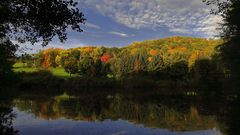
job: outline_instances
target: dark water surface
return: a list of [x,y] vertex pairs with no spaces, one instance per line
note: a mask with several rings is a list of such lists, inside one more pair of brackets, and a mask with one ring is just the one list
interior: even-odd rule
[[222,135],[227,133],[228,124],[227,120],[233,118],[224,117],[226,116],[225,112],[228,105],[218,97],[209,99],[210,98],[204,98],[193,93],[189,93],[185,95],[164,95],[156,91],[154,92],[149,92],[149,90],[130,92],[118,92],[120,91],[111,92],[102,90],[78,92],[77,93],[67,91],[49,92],[30,92],[23,91],[15,96],[6,98],[0,105],[1,123],[0,128],[3,134],[36,135],[120,135]]
[[171,131],[167,129],[155,128],[146,127],[141,124],[135,124],[126,120],[112,120],[108,119],[101,121],[92,121],[92,122],[84,120],[74,120],[63,118],[58,118],[54,120],[50,119],[49,120],[38,118],[32,114],[26,112],[22,112],[15,108],[14,107],[13,111],[17,114],[17,118],[15,119],[13,124],[16,129],[18,129],[20,134],[27,135],[100,135],[155,135],[209,135],[219,135],[221,134],[219,130],[215,128],[209,129],[204,129],[193,131],[182,131],[184,132],[176,131]]

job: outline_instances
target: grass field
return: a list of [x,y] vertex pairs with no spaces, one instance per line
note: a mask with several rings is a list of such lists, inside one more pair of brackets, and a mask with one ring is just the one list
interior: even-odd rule
[[[28,72],[26,73],[36,72],[40,70],[43,70],[41,69],[36,68],[32,68],[30,67],[31,68],[24,66],[24,64],[22,63],[15,63],[13,66],[14,73],[15,72]],[[73,76],[77,76],[76,75],[72,75],[70,76],[70,74],[66,72],[65,71],[63,68],[59,67],[57,68],[55,68],[45,69],[48,70],[55,76],[67,78]]]
[[35,72],[39,70],[36,68],[31,68],[25,67],[23,63],[15,63],[13,66],[13,71],[16,72],[27,72],[31,73],[29,72]]

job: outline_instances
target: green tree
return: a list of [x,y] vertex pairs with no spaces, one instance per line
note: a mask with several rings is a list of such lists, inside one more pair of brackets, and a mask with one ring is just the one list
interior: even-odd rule
[[43,51],[40,51],[34,55],[34,60],[35,66],[39,68],[40,66],[41,68],[44,61],[44,56]]
[[5,82],[2,81],[9,81],[5,79],[10,77],[9,76],[11,73],[12,66],[14,62],[13,59],[14,59],[16,50],[17,50],[17,46],[13,44],[13,43],[8,40],[4,41],[1,39],[3,41],[0,41],[0,84]]
[[82,60],[78,62],[78,66],[79,74],[81,75],[88,76],[92,77],[96,75],[96,70],[94,66],[94,64],[95,64],[93,59],[90,57],[83,57],[85,58],[81,59]]
[[[222,28],[222,32],[220,35],[225,41],[223,45],[219,47],[220,49],[220,56],[222,60],[221,62],[224,63],[225,67],[230,71],[230,75],[226,79],[228,82],[224,88],[224,92],[228,94],[226,94],[222,95],[228,99],[231,99],[231,104],[233,107],[229,109],[229,110],[226,115],[229,116],[224,119],[226,124],[228,125],[227,132],[227,134],[232,135],[240,134],[240,132],[239,128],[237,124],[240,120],[238,116],[238,115],[240,111],[239,107],[238,107],[240,103],[240,91],[239,87],[240,79],[240,58],[239,60],[240,54],[240,18],[239,20],[240,14],[240,1],[238,0],[226,0],[222,1],[218,0],[207,0],[207,4],[212,4],[217,6],[218,8],[217,9],[212,11],[212,13],[216,14],[221,15],[223,19]],[[231,98],[234,97],[236,98]]]
[[60,51],[59,49],[53,49],[49,50],[48,56],[49,55],[47,62],[48,61],[50,67],[56,68],[58,65],[56,62],[56,58],[58,55]]
[[[82,31],[79,25],[85,21],[85,20],[83,15],[76,6],[78,4],[72,0],[60,0],[62,1],[54,0],[41,0],[43,1],[36,0],[32,0],[28,1],[24,0],[8,0],[6,1],[1,1],[0,6],[0,13],[1,11],[0,20],[0,24],[1,34],[4,35],[9,34],[19,41],[23,42],[28,41],[34,44],[34,43],[42,41],[42,45],[47,45],[51,40],[54,36],[58,36],[61,41],[67,40],[67,36],[66,29],[69,27],[77,31]],[[20,33],[22,34],[15,34]]]
[[20,60],[23,64],[23,66],[28,67],[32,67],[34,63],[33,62],[33,56],[29,54],[25,53],[20,56]]
[[218,7],[216,10],[212,10],[212,13],[219,15],[223,18],[223,21],[221,29],[222,31],[219,35],[225,40],[224,44],[219,47],[221,52],[220,56],[222,57],[223,61],[227,67],[231,70],[233,76],[239,79],[240,79],[240,74],[239,70],[240,66],[240,59],[238,59],[240,56],[240,18],[239,20],[240,14],[240,1],[238,0],[229,0],[225,1],[213,0],[203,0],[208,3],[206,4],[212,5],[210,4],[215,5]]
[[78,64],[78,63],[80,59],[80,51],[78,50],[76,50],[72,49],[74,50],[69,50],[62,53],[61,54],[60,62],[63,64],[61,64],[62,66],[65,70],[67,72],[71,74],[75,74],[79,73]]
[[78,73],[79,69],[78,71],[78,61],[73,57],[67,57],[69,58],[65,60],[63,66],[63,67],[67,73],[74,74]]
[[10,38],[22,43],[27,42],[34,44],[40,41],[42,45],[45,46],[51,41],[53,37],[57,36],[60,40],[62,42],[67,39],[67,34],[66,32],[67,28],[81,32],[80,24],[84,23],[85,19],[83,14],[79,10],[77,7],[77,3],[72,0],[40,0],[42,1],[36,0],[5,0],[0,2],[0,38],[1,48],[9,51],[1,51],[0,59],[1,61],[0,63],[5,63],[4,67],[1,66],[0,74],[5,74],[9,72],[9,67],[11,70],[11,65],[6,65],[10,63],[8,61],[13,55],[16,50],[16,46],[12,45]]

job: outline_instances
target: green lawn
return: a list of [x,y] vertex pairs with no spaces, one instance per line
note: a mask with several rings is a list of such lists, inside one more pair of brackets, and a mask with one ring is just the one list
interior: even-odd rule
[[70,77],[70,74],[66,72],[65,71],[63,68],[59,67],[55,68],[53,68],[49,69],[53,75],[60,77],[62,77],[66,78],[75,76],[77,75],[71,75]]
[[32,68],[24,67],[24,64],[22,63],[15,63],[13,66],[13,71],[16,72],[30,72],[28,73],[33,72],[35,72],[39,70],[36,68]]
[[[23,63],[15,63],[13,66],[14,73],[15,72],[28,72],[26,73],[36,72],[40,70],[41,69],[35,68],[31,68],[25,67]],[[63,68],[59,67],[57,68],[51,68],[47,70],[51,71],[52,74],[59,77],[63,77],[66,78],[71,77],[69,73],[65,72],[65,70]],[[77,75],[73,75],[71,76],[75,76]]]

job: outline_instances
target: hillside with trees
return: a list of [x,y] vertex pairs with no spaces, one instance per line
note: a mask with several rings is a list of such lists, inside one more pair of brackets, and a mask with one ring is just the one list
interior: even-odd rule
[[90,46],[74,48],[69,49],[65,50],[60,48],[53,48],[42,50],[35,54],[31,55],[24,55],[18,59],[25,63],[29,63],[27,65],[31,67],[35,67],[40,69],[44,69],[60,67],[64,68],[65,71],[71,74],[76,74],[82,77],[96,77],[121,78],[134,75],[149,76],[154,77],[174,79],[181,79],[193,69],[193,65],[200,60],[210,60],[214,58],[217,54],[216,47],[223,42],[220,40],[206,39],[202,38],[184,37],[170,37],[157,40],[151,40],[140,42],[135,42],[128,46],[120,48],[94,47]]

